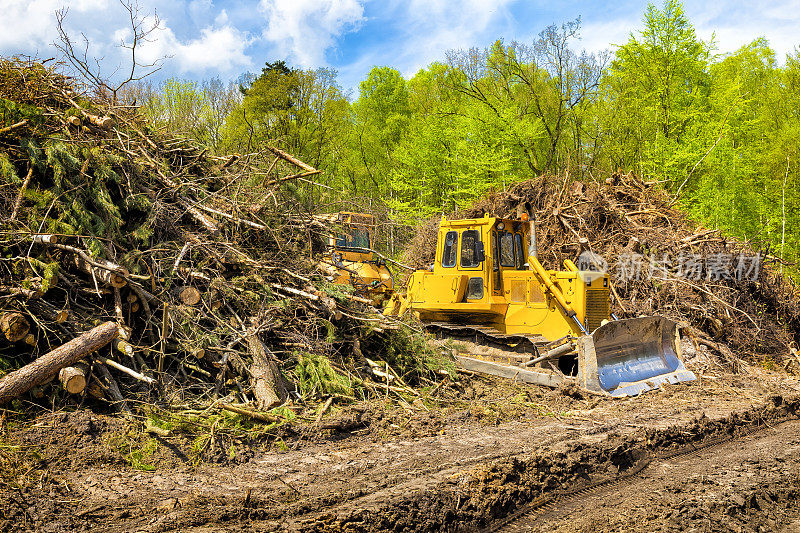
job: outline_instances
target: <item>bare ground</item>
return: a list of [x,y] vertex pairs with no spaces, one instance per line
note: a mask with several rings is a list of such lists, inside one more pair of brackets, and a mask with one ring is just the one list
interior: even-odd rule
[[796,531],[800,530],[800,502],[797,498],[800,493],[800,421],[794,419],[764,430],[691,455],[652,463],[640,474],[620,484],[569,500],[539,516],[524,516],[500,530],[505,532],[526,531],[593,532],[642,530],[653,531]]
[[[286,435],[284,449],[252,447],[229,464],[192,463],[185,454],[185,444],[170,437],[159,440],[164,459],[153,472],[132,469],[108,443],[121,421],[87,411],[49,414],[13,433],[20,442],[42,449],[41,478],[21,492],[8,491],[0,508],[0,530],[61,531],[396,531],[484,530],[537,497],[622,474],[649,451],[676,448],[786,417],[797,409],[798,381],[787,374],[753,370],[747,375],[720,375],[622,400],[574,397],[570,390],[555,391],[478,377],[465,380],[461,399],[439,408],[400,415],[379,403],[358,405],[360,425],[345,433],[298,431]],[[618,486],[600,490],[578,502],[568,499],[554,512],[505,526],[568,531],[634,531],[643,526],[654,530],[751,531],[798,527],[796,450],[800,445],[800,423],[789,422],[689,457],[653,463],[640,474]]]

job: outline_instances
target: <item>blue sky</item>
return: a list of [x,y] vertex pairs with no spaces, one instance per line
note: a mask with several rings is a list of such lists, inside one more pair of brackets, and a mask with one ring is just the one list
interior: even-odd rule
[[[159,25],[139,51],[145,61],[169,55],[156,79],[173,76],[198,80],[215,77],[230,81],[245,71],[258,72],[265,62],[285,58],[290,65],[304,68],[331,67],[339,72],[339,83],[346,89],[355,89],[374,65],[390,65],[408,77],[432,62],[444,59],[446,50],[486,46],[495,40],[530,42],[547,25],[582,18],[580,47],[592,51],[614,48],[614,44],[626,42],[629,34],[640,30],[647,1],[623,0],[608,3],[599,1],[481,0],[268,0],[139,0],[140,13],[151,26],[157,13]],[[0,55],[28,54],[42,59],[57,56],[52,44],[57,39],[55,11],[67,6],[66,29],[77,41],[84,34],[90,43],[89,55],[98,59],[106,77],[126,61],[118,44],[130,38],[129,21],[118,0],[0,0]],[[800,0],[778,0],[771,2],[718,0],[713,2],[684,2],[685,11],[700,37],[708,40],[714,33],[719,53],[731,52],[758,37],[765,36],[781,58],[800,44]]]

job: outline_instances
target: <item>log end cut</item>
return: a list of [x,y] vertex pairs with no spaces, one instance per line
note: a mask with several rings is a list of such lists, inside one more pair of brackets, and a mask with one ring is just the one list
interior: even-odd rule
[[24,339],[28,336],[30,329],[30,324],[23,314],[16,312],[5,312],[0,315],[0,330],[5,338],[9,342],[18,342]]
[[79,394],[84,391],[86,384],[86,371],[84,367],[76,365],[62,368],[59,373],[59,380],[66,391],[71,394]]

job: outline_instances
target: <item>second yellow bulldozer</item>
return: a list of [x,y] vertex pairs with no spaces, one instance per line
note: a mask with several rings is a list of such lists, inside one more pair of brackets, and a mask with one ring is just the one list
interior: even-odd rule
[[474,219],[442,220],[439,227],[435,263],[428,269],[415,271],[409,278],[405,295],[394,294],[383,314],[399,316],[410,310],[431,330],[444,335],[498,348],[487,355],[457,354],[460,363],[468,369],[550,386],[570,380],[591,391],[617,396],[636,395],[667,383],[695,380],[694,374],[685,368],[680,355],[680,339],[677,323],[662,317],[643,317],[616,321],[610,311],[610,279],[608,273],[597,271],[580,271],[572,261],[566,260],[563,271],[546,270],[538,260],[535,226],[524,213],[518,220],[486,216]]
[[394,278],[382,256],[375,251],[373,242],[375,226],[373,214],[341,212],[333,214],[316,215],[314,219],[335,227],[336,231],[326,236],[326,249],[319,267],[337,284],[352,285],[357,295],[369,299],[378,307],[392,296],[394,287]]

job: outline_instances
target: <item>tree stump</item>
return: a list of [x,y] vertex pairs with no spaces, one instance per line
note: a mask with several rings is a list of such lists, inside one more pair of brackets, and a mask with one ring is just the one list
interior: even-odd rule
[[286,379],[282,374],[273,355],[261,341],[252,329],[247,336],[247,340],[249,351],[253,357],[253,363],[250,369],[252,390],[256,400],[258,409],[267,410],[282,404],[288,397],[288,388]]

